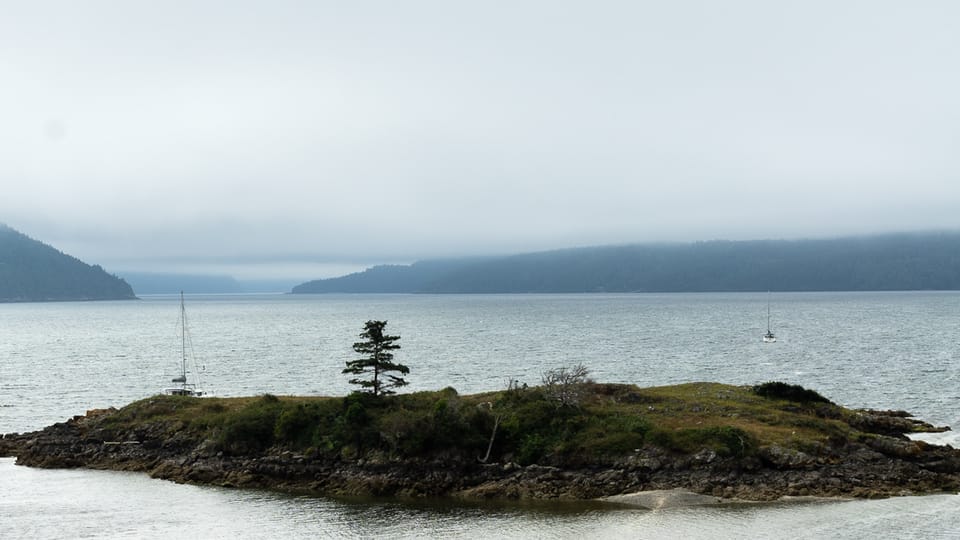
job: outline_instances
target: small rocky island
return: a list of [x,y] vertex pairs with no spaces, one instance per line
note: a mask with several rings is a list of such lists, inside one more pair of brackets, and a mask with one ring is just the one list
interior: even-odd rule
[[592,499],[659,490],[679,490],[721,500],[768,501],[790,496],[875,497],[957,491],[960,487],[960,450],[909,439],[907,433],[946,431],[915,419],[903,411],[853,410],[836,405],[815,392],[779,382],[746,387],[709,383],[696,383],[652,388],[588,382],[574,385],[514,386],[504,391],[460,396],[454,389],[377,397],[358,393],[336,398],[302,397],[197,398],[178,396],[154,396],[117,409],[95,410],[30,434],[8,434],[0,440],[0,455],[15,455],[19,465],[50,468],[80,467],[147,472],[153,477],[188,483],[286,490],[322,495],[427,496],[529,499]]

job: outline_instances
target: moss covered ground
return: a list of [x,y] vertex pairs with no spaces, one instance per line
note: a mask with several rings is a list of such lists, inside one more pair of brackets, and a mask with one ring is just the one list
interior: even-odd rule
[[357,393],[344,397],[302,397],[265,395],[239,398],[196,398],[177,396],[155,396],[130,404],[104,419],[103,427],[120,432],[134,431],[142,424],[163,424],[183,438],[208,441],[227,455],[257,455],[272,449],[351,459],[373,454],[401,458],[457,457],[544,465],[575,466],[613,463],[646,446],[654,446],[676,455],[709,449],[722,456],[746,456],[769,444],[803,451],[870,436],[852,427],[851,420],[858,412],[835,405],[813,392],[793,394],[790,387],[775,382],[757,387],[696,383],[648,388],[619,384],[584,383],[577,388],[576,403],[563,402],[542,386],[460,396],[453,388],[380,397]]

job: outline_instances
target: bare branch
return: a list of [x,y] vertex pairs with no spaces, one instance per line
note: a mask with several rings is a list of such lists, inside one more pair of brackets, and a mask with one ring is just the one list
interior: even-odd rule
[[547,371],[542,374],[542,382],[547,398],[558,402],[558,406],[564,406],[579,407],[586,394],[586,386],[593,382],[588,376],[589,370],[581,362],[571,368],[563,367]]

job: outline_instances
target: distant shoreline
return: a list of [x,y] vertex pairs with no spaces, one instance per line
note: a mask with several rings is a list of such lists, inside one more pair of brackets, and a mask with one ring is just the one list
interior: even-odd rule
[[917,290],[960,290],[960,261],[954,255],[960,251],[960,231],[933,233],[906,233],[827,239],[732,241],[619,245],[577,248],[504,256],[427,259],[407,265],[381,265],[343,276],[309,281],[293,287],[293,294],[340,293],[587,293],[755,292],[776,291],[807,292]]

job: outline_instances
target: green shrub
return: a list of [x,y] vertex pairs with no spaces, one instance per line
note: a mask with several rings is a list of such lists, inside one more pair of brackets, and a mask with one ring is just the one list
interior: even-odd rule
[[580,442],[576,451],[586,457],[599,456],[620,456],[625,455],[643,445],[646,435],[651,429],[649,421],[638,415],[610,415],[606,416],[592,416],[582,432],[576,437]]
[[752,390],[757,395],[770,399],[777,399],[805,403],[819,403],[834,404],[832,402],[815,391],[806,389],[799,385],[792,385],[781,382],[767,382],[753,387]]
[[202,406],[200,410],[204,413],[215,414],[220,414],[226,411],[226,407],[222,403],[218,402],[210,401],[205,401]]
[[555,402],[549,399],[542,393],[533,389],[517,393],[499,409],[495,406],[494,411],[500,410],[502,415],[498,437],[495,442],[496,455],[513,454],[514,459],[521,464],[562,464],[567,455],[577,453],[577,442],[587,423],[587,414],[584,410],[571,407],[558,408]]
[[433,410],[433,418],[442,418],[446,416],[449,408],[449,404],[447,400],[443,399],[439,399],[434,403]]
[[552,449],[554,441],[543,433],[532,433],[525,436],[520,443],[516,452],[516,459],[519,464],[525,465],[541,463],[547,455]]
[[220,437],[221,447],[227,453],[238,455],[243,455],[259,453],[268,448],[274,443],[275,425],[282,408],[278,398],[265,394],[263,397],[228,415],[224,422]]
[[647,442],[669,450],[684,453],[694,453],[703,449],[709,449],[724,457],[731,456],[742,457],[750,454],[756,449],[756,444],[752,436],[738,428],[729,426],[713,426],[715,427],[684,429],[672,431],[657,429],[653,429],[649,431],[646,438]]
[[472,405],[464,406],[454,389],[448,388],[438,392],[421,392],[392,396],[379,400],[376,404],[377,410],[370,416],[371,429],[375,429],[377,441],[367,441],[372,446],[405,457],[423,456],[433,452],[469,454],[476,453],[481,454],[485,451],[493,423],[493,416],[488,412]]
[[332,399],[324,403],[321,410],[317,413],[317,425],[311,442],[320,450],[332,454],[343,454],[345,449],[349,448],[349,455],[361,455],[368,450],[380,449],[380,436],[377,429],[376,421],[387,408],[387,399],[367,393],[355,392],[341,399]]
[[519,406],[528,403],[544,401],[545,397],[541,388],[537,387],[529,387],[525,385],[512,385],[509,389],[499,394],[499,397],[494,404],[494,409],[499,410],[506,408]]
[[504,407],[494,407],[493,411],[506,411],[506,417],[501,426],[507,434],[516,434],[521,436],[526,433],[545,429],[559,420],[570,416],[576,413],[566,409],[558,410],[554,404],[541,396],[535,399],[525,399]]
[[296,447],[311,446],[319,421],[319,415],[316,405],[301,403],[291,407],[285,407],[279,414],[274,427],[274,436],[277,441],[291,444]]
[[433,403],[431,418],[431,437],[429,448],[433,450],[453,449],[462,452],[477,453],[481,454],[485,452],[494,423],[494,417],[488,408],[463,403],[457,395],[445,392]]
[[431,444],[433,437],[434,428],[431,422],[431,416],[425,414],[421,411],[413,411],[405,409],[397,409],[380,416],[378,424],[380,437],[388,446],[390,451],[405,456],[415,456],[421,454],[428,449]]
[[361,427],[367,425],[370,419],[370,415],[367,413],[366,408],[363,403],[358,401],[359,402],[345,403],[346,407],[343,416],[344,421],[348,424],[354,427]]

